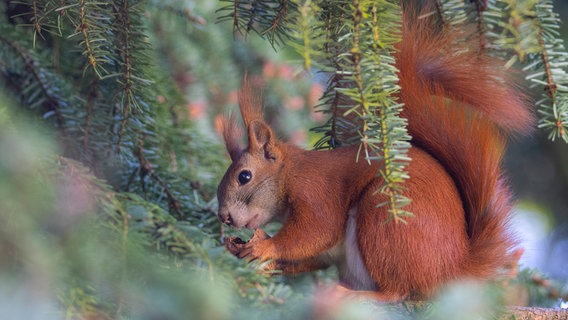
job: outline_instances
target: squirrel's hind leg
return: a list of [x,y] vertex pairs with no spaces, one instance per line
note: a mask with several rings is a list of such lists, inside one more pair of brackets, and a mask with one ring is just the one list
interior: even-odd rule
[[405,183],[405,193],[412,201],[404,208],[415,214],[411,217],[407,217],[405,223],[395,221],[391,219],[388,205],[378,205],[388,201],[387,195],[377,192],[381,183],[380,179],[375,180],[362,195],[358,202],[357,231],[357,241],[363,262],[371,277],[378,286],[377,298],[383,295],[388,301],[399,296],[411,299],[422,299],[429,298],[447,282],[455,280],[463,275],[462,265],[468,254],[468,238],[463,204],[458,190],[453,180],[437,160],[417,147],[413,147],[408,154],[413,158],[407,168],[410,178]]

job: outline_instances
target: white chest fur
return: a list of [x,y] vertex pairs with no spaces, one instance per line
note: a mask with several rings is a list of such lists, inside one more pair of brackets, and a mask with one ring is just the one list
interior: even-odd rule
[[364,263],[363,262],[357,241],[356,232],[356,224],[358,213],[357,208],[351,208],[348,214],[345,233],[345,237],[342,241],[322,255],[320,258],[329,263],[336,265],[338,269],[340,281],[349,288],[360,290],[378,290],[377,285],[370,276]]

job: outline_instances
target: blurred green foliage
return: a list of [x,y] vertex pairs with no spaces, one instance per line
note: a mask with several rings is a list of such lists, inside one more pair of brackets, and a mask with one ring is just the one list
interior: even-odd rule
[[73,160],[58,155],[53,133],[35,126],[28,116],[14,115],[9,103],[2,99],[0,105],[2,117],[0,129],[0,147],[7,152],[0,153],[0,235],[0,277],[2,284],[0,291],[0,317],[4,319],[91,318],[182,319],[224,319],[246,317],[247,304],[277,302],[289,298],[292,293],[287,286],[269,283],[267,277],[258,274],[227,253],[219,243],[197,225],[175,219],[163,209],[135,194],[114,192],[105,182],[94,177],[85,166]]

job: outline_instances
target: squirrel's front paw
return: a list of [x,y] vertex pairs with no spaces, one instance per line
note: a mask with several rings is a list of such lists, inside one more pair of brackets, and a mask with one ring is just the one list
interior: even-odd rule
[[244,245],[247,243],[238,237],[225,237],[224,239],[224,243],[227,250],[231,253],[236,256],[238,256],[240,252],[244,249]]
[[258,243],[262,241],[271,238],[261,229],[256,229],[251,239],[247,243],[238,237],[225,237],[225,246],[229,252],[241,259],[246,258],[251,261],[262,257],[259,254],[258,256],[253,254],[253,249]]

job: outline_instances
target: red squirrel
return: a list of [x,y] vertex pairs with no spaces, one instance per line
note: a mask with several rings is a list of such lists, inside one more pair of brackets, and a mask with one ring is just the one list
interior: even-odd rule
[[[263,118],[261,99],[245,80],[239,98],[240,110],[248,135],[248,147],[241,148],[238,125],[234,118],[223,118],[217,123],[232,161],[218,188],[218,219],[232,227],[258,229],[248,243],[238,238],[227,238],[227,247],[236,257],[269,262],[266,267],[288,273],[306,272],[336,265],[341,283],[346,288],[368,292],[379,300],[391,302],[407,299],[428,299],[448,282],[460,279],[492,279],[510,260],[516,241],[508,227],[512,207],[511,192],[502,174],[501,163],[507,135],[528,132],[532,126],[532,117],[523,94],[513,85],[500,63],[460,44],[452,34],[431,30],[428,23],[406,20],[395,56],[401,90],[397,98],[405,105],[401,115],[408,120],[408,131],[412,137],[407,170],[410,177],[405,183],[404,195],[413,200],[404,209],[415,214],[403,223],[388,222],[388,208],[376,206],[386,201],[385,196],[375,192],[383,182],[378,174],[379,162],[356,161],[358,146],[345,146],[323,151],[306,150],[279,140]],[[258,228],[277,218],[284,220],[281,229],[271,238]]]

